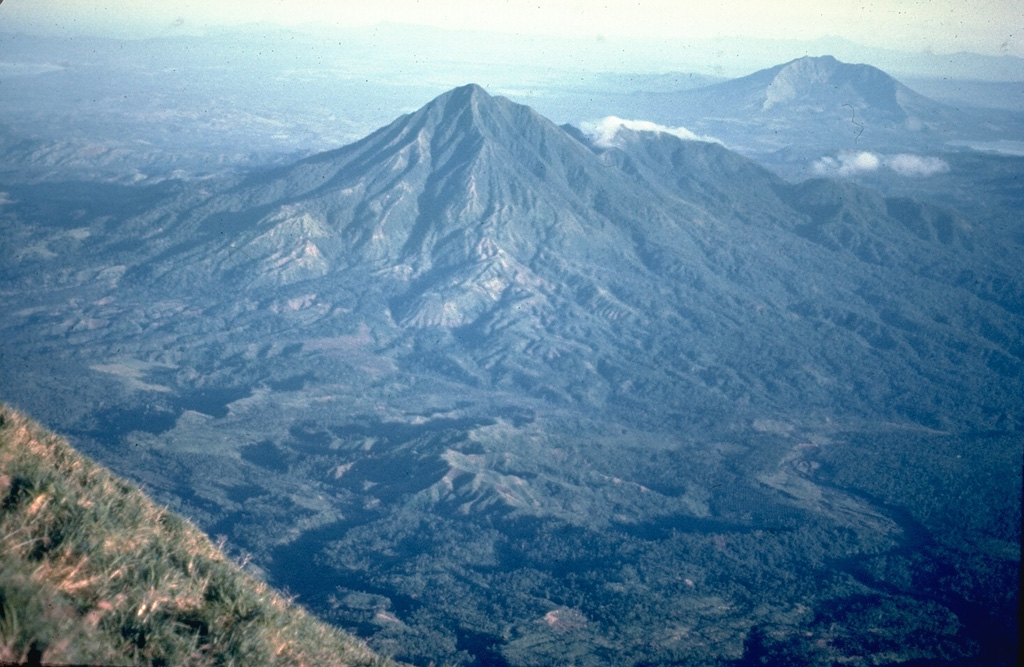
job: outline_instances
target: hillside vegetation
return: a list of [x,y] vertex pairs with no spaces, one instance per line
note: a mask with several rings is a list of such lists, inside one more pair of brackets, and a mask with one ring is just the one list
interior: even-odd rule
[[391,665],[356,640],[317,621],[232,563],[193,524],[151,502],[141,491],[75,451],[68,443],[10,408],[0,405],[0,661],[27,661],[41,656],[44,663],[207,665]]

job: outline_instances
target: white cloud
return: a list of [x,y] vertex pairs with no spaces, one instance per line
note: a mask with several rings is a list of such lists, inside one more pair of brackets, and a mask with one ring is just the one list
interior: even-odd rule
[[950,166],[940,158],[910,154],[898,154],[886,159],[886,166],[902,176],[919,176],[924,177],[948,171]]
[[859,152],[845,151],[840,153],[835,157],[824,157],[816,161],[813,165],[814,172],[821,175],[833,175],[848,176],[867,171],[876,171],[881,165],[881,160],[878,155],[864,151]]
[[702,141],[719,143],[715,138],[698,135],[683,127],[672,128],[649,121],[624,119],[613,116],[609,116],[599,121],[582,123],[580,128],[593,139],[595,145],[606,148],[618,146],[617,135],[622,128],[639,132],[652,132],[669,134],[688,141]]
[[878,169],[880,165],[880,160],[878,156],[872,153],[866,152],[859,152],[854,155],[848,160],[843,163],[843,167],[853,172],[866,171],[874,171]]
[[947,171],[950,166],[940,158],[910,154],[883,155],[866,151],[843,151],[834,156],[825,156],[813,162],[812,169],[816,174],[826,176],[851,176],[862,173],[875,172],[884,168],[901,176],[924,177]]

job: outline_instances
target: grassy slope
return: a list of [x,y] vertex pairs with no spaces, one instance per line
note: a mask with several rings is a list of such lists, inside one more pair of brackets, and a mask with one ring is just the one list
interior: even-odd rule
[[25,661],[32,650],[42,650],[43,663],[210,665],[389,665],[356,640],[322,624],[231,563],[195,526],[151,502],[142,492],[73,450],[66,442],[15,411],[0,405],[0,661]]

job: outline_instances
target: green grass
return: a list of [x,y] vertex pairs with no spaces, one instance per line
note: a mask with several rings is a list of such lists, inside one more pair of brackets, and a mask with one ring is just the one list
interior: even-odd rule
[[73,450],[67,442],[7,407],[0,405],[0,662],[28,660],[30,650],[42,650],[42,662],[132,665],[394,665],[375,655],[362,643],[316,620],[231,562],[194,525],[151,502],[141,491]]

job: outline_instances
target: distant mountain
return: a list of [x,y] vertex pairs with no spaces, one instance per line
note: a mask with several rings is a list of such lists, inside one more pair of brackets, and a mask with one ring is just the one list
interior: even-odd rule
[[859,111],[874,119],[884,119],[894,124],[907,124],[911,119],[938,115],[942,110],[942,106],[914,92],[882,71],[869,65],[843,63],[830,56],[805,57],[743,77],[703,88],[693,97],[709,105],[709,115],[717,115],[727,110],[737,113],[759,113],[769,117],[781,117],[791,113],[828,112],[835,108],[849,107],[849,117]]
[[791,147],[821,151],[868,149],[888,151],[926,147],[933,151],[947,141],[969,137],[980,139],[995,134],[1011,134],[1021,127],[1022,117],[1013,113],[990,110],[984,113],[948,107],[919,94],[871,65],[843,63],[830,56],[804,57],[733,80],[675,93],[647,95],[636,101],[637,114],[646,109],[655,121],[685,126],[700,133],[715,136],[740,149],[758,154]]
[[[24,396],[112,466],[134,475],[216,534],[227,534],[280,584],[313,608],[403,659],[477,665],[726,663],[782,655],[794,662],[1004,659],[1012,627],[1019,527],[1019,471],[1024,389],[1024,282],[1018,257],[965,215],[830,179],[790,183],[722,145],[622,127],[599,142],[474,85],[455,88],[350,146],[247,175],[141,187],[38,184],[5,186],[1,215],[0,393]],[[932,108],[875,71],[822,60],[782,68],[734,90],[743,110],[797,120],[822,114],[797,99],[824,85],[821,104],[857,94],[862,111],[901,125]]]

